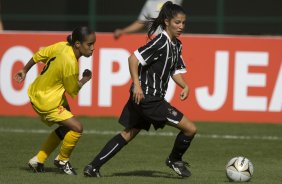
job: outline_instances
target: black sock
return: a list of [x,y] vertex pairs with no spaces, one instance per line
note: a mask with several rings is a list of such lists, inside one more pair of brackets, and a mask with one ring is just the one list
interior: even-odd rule
[[169,156],[170,160],[174,161],[178,161],[183,159],[182,158],[183,155],[189,147],[191,142],[193,138],[193,137],[186,136],[183,132],[180,132],[177,136],[175,141],[174,146],[170,155]]
[[124,147],[127,143],[125,139],[120,135],[122,134],[118,134],[109,141],[104,147],[101,151],[94,159],[90,164],[95,168],[98,169],[109,160]]
[[60,139],[63,140],[65,136],[70,130],[68,127],[64,126],[59,126],[56,130],[55,128],[55,132]]

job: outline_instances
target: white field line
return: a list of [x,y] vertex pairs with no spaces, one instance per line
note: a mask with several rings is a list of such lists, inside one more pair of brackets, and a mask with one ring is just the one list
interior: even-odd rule
[[[209,134],[197,134],[196,137],[199,138],[218,139],[228,139],[255,140],[274,140],[281,141],[282,137],[274,136],[255,136],[229,135]],[[38,134],[46,134],[50,133],[50,130],[40,129],[10,129],[0,128],[0,132],[3,133],[24,133],[31,134],[29,133]],[[152,136],[164,136],[168,137],[175,136],[178,134],[171,132],[146,132],[144,131],[139,133],[139,135]],[[84,130],[83,134],[103,135],[115,135],[119,133],[121,131],[104,131],[88,130]]]

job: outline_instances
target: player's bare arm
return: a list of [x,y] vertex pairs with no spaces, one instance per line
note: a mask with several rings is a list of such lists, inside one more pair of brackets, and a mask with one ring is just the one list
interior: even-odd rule
[[138,20],[134,22],[128,26],[122,29],[116,29],[114,32],[114,38],[117,39],[124,34],[133,33],[138,31],[144,28],[145,26],[144,22]]
[[128,62],[129,60],[129,68],[132,80],[134,84],[133,94],[133,98],[135,102],[135,103],[139,104],[142,99],[144,98],[144,94],[139,82],[138,71],[138,66],[139,62],[135,55],[133,54],[129,57]]
[[184,80],[182,76],[182,74],[175,74],[177,75],[173,75],[172,78],[176,83],[179,86],[183,89],[180,94],[180,98],[182,101],[186,99],[187,99],[187,98],[189,94],[189,87]]
[[27,73],[30,69],[35,63],[33,59],[34,58],[31,58],[28,63],[24,66],[24,68],[17,72],[15,76],[14,75],[14,80],[19,83],[23,81],[25,78]]

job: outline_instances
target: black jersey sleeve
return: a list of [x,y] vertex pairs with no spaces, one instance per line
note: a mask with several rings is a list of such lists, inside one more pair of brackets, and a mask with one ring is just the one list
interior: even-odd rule
[[187,72],[186,69],[185,63],[182,56],[182,45],[180,41],[178,41],[178,45],[177,49],[178,47],[178,53],[177,51],[178,57],[177,55],[177,60],[174,66],[174,70],[172,71],[172,75],[174,75],[180,73],[185,73]]
[[153,61],[154,61],[152,56],[161,48],[165,45],[167,41],[167,37],[161,33],[160,34],[155,37],[155,38],[150,41],[145,45],[137,49],[134,53],[137,58],[139,61],[143,66],[148,65]]

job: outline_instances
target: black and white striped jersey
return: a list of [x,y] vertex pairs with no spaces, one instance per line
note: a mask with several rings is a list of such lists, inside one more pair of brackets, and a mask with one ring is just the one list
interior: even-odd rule
[[182,43],[177,38],[175,41],[171,41],[167,33],[164,31],[159,34],[145,45],[136,50],[134,53],[140,63],[138,67],[139,80],[143,91],[145,95],[150,95],[158,97],[164,97],[166,93],[170,76],[180,73],[186,73],[186,68],[182,56]]

